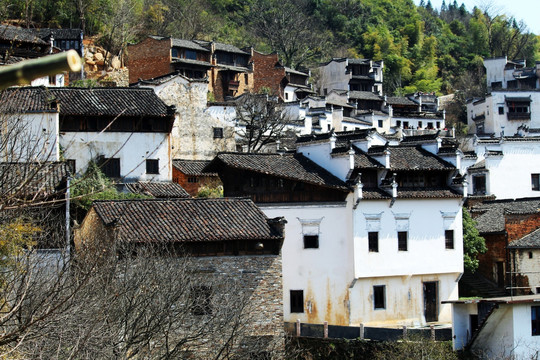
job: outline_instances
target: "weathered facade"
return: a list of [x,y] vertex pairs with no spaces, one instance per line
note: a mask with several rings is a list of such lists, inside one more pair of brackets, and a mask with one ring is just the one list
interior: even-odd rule
[[285,244],[283,248],[284,320],[341,325],[393,326],[400,325],[423,325],[427,323],[449,323],[451,319],[450,306],[441,305],[441,300],[458,298],[457,281],[463,271],[463,259],[461,209],[463,185],[451,186],[456,170],[457,155],[445,161],[437,155],[441,142],[392,146],[373,130],[356,132],[314,135],[298,138],[296,154],[219,154],[206,169],[218,172],[224,183],[225,195],[244,195],[253,198],[268,216],[282,215],[287,219]]
[[192,196],[196,196],[202,187],[215,188],[221,185],[221,181],[216,173],[204,172],[203,170],[210,161],[200,160],[195,160],[173,159],[173,181],[179,184]]
[[[198,272],[202,275],[198,285],[212,287],[212,297],[218,298],[231,289],[217,287],[219,283],[234,284],[238,303],[249,326],[240,328],[238,336],[230,345],[240,357],[248,358],[256,353],[265,353],[272,358],[276,346],[283,349],[284,343],[282,298],[281,247],[283,239],[283,225],[281,219],[268,219],[249,199],[178,199],[172,200],[107,201],[95,203],[75,235],[76,250],[85,253],[100,247],[121,249],[129,244],[138,246],[153,243],[191,255],[190,265],[194,277]],[[195,358],[204,359],[223,339],[214,339],[215,343],[190,348],[187,344],[183,350]],[[214,304],[210,298],[207,303],[217,307],[222,304]],[[141,211],[148,216],[140,218]]]

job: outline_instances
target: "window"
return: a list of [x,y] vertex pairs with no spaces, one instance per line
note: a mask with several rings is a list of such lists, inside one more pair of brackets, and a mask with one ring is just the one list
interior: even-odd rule
[[532,336],[536,336],[540,335],[540,306],[532,306],[531,309],[531,320]]
[[398,232],[398,251],[406,251],[408,250],[408,246],[407,241],[408,243],[408,233],[405,231],[402,231]]
[[533,253],[532,252],[528,252],[528,256],[530,260],[531,259],[533,258]]
[[285,100],[288,100],[289,98],[289,94],[287,93],[285,93]]
[[291,313],[303,313],[304,311],[304,305],[303,290],[290,290],[290,309]]
[[409,127],[409,122],[407,121],[403,121],[403,127],[404,129],[408,129]]
[[445,248],[448,249],[454,249],[454,231],[452,230],[445,230]]
[[159,159],[147,159],[146,162],[146,173],[149,174],[159,174]]
[[378,127],[381,128],[383,127],[383,120],[378,120]]
[[172,48],[171,51],[171,55],[173,58],[177,58],[178,56],[178,49],[176,48]]
[[440,127],[440,123],[438,120],[436,123],[436,128],[439,129]]
[[196,286],[191,288],[190,296],[192,305],[191,312],[194,315],[206,315],[212,313],[212,306],[211,302],[212,296],[212,289],[208,286]]
[[540,174],[531,174],[531,180],[532,190],[537,191],[539,191],[540,189]]
[[503,106],[499,106],[498,109],[498,113],[499,115],[503,115],[504,113],[504,108]]
[[312,248],[319,248],[319,236],[317,235],[304,235],[303,237],[304,243],[304,247],[305,249]]
[[186,59],[197,60],[197,56],[196,51],[192,50],[190,50],[186,49],[184,52],[184,56]]
[[99,162],[99,165],[102,171],[107,177],[114,178],[118,178],[121,176],[120,173],[120,159],[118,158],[106,158],[102,157]]
[[375,285],[377,286],[373,286],[373,291],[374,309],[385,309],[385,285]]
[[347,127],[345,125],[343,128],[343,131],[347,131]]
[[478,176],[473,176],[473,194],[476,195],[485,195],[486,193],[486,176],[484,175],[476,175]]
[[378,252],[378,232],[369,232],[368,235],[368,240],[369,252]]
[[196,183],[198,182],[198,178],[196,177],[188,177],[188,183]]
[[223,128],[219,127],[214,127],[213,130],[213,138],[215,139],[219,138],[223,138]]
[[401,121],[399,120],[396,121],[396,126],[399,127],[401,126]]
[[65,159],[66,163],[69,170],[72,175],[76,173],[76,160],[74,159]]

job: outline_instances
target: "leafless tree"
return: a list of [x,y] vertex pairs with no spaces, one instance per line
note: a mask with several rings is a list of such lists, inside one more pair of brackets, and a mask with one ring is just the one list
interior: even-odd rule
[[237,134],[240,144],[244,147],[246,152],[253,153],[261,152],[268,145],[275,142],[286,129],[288,121],[284,107],[275,97],[271,97],[265,94],[245,94],[236,100],[236,110]]

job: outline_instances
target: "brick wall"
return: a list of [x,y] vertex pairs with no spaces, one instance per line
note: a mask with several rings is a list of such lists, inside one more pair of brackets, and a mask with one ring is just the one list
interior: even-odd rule
[[253,60],[254,80],[254,84],[253,91],[258,94],[262,88],[268,88],[271,90],[271,94],[275,94],[281,97],[283,96],[281,85],[282,80],[285,76],[285,69],[274,66],[279,62],[278,55],[275,53],[266,55],[255,51],[254,50],[252,60]]
[[479,262],[479,266],[478,270],[483,276],[492,281],[496,283],[497,282],[496,273],[496,263],[501,261],[506,263],[506,238],[505,234],[496,234],[494,235],[483,235],[486,241],[487,250],[486,253],[478,255]]
[[[195,177],[193,176],[189,176],[185,174],[173,166],[173,182],[180,184],[191,196],[196,196],[202,186],[216,187],[221,184],[219,177],[215,176],[199,176]],[[196,178],[198,182],[190,182],[189,179],[192,178]]]
[[520,238],[527,234],[528,234],[540,227],[540,214],[533,214],[529,215],[505,215],[505,224],[506,230],[508,234],[508,241],[510,242]]
[[129,45],[128,50],[129,82],[132,83],[136,82],[140,79],[148,79],[167,74],[172,72],[171,63],[171,39],[156,40],[149,37],[135,45]]

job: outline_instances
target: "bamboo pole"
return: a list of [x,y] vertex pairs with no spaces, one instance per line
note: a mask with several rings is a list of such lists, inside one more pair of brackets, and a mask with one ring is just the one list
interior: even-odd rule
[[31,81],[40,77],[59,74],[65,71],[71,71],[76,72],[81,70],[82,65],[81,60],[77,52],[73,49],[61,53],[50,55],[35,59],[22,61],[12,65],[5,66],[0,68],[0,89],[4,89],[10,86],[30,84]]

